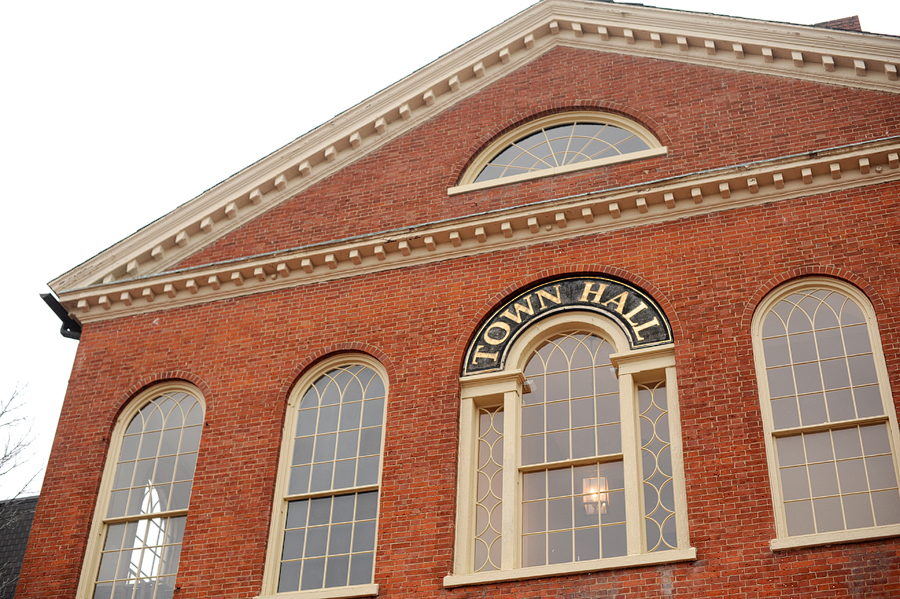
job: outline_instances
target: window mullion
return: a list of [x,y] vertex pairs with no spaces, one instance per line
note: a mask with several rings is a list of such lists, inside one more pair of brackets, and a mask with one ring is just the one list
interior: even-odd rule
[[458,473],[469,475],[458,484],[457,497],[457,542],[454,560],[454,572],[471,572],[474,559],[474,518],[476,497],[477,469],[474,465],[477,461],[477,413],[473,399],[464,397],[461,402],[460,409],[459,456]]
[[679,549],[689,547],[689,542],[685,477],[683,462],[683,450],[681,438],[681,420],[677,387],[676,370],[673,365],[666,369],[666,379],[665,377],[667,399],[670,442],[670,448],[673,472],[673,481],[675,496],[677,533],[677,545]]
[[773,438],[777,438],[816,433],[816,432],[829,431],[866,426],[888,422],[889,418],[887,414],[864,417],[851,420],[844,420],[833,422],[826,422],[813,425],[803,425],[795,427],[773,430],[772,433]]
[[129,522],[150,519],[160,519],[187,515],[189,509],[180,509],[176,510],[172,510],[156,512],[141,514],[129,515],[118,517],[104,519],[103,524],[108,525],[112,525],[125,522]]
[[631,374],[620,374],[619,378],[623,463],[625,474],[625,490],[627,545],[628,555],[635,555],[643,553],[643,526],[644,522],[643,505],[641,498],[641,487],[640,464],[638,457],[637,427],[639,423],[636,411],[635,390],[635,383]]
[[504,392],[503,480],[502,515],[502,547],[501,570],[519,568],[519,549],[521,542],[519,535],[519,527],[521,507],[520,502],[519,443],[520,427],[519,408],[521,401],[519,390]]
[[337,496],[379,490],[379,484],[371,484],[366,485],[333,489],[311,493],[306,493],[284,496],[285,503],[298,500],[319,498],[320,497]]

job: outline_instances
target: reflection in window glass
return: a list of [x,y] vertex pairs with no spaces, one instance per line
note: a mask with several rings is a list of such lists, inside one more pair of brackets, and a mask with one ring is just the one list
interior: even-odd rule
[[[626,554],[624,479],[618,381],[608,356],[616,350],[606,340],[591,334],[576,332],[556,336],[540,345],[524,369],[528,387],[522,398],[520,447],[522,466],[549,465],[546,469],[527,471],[523,475],[522,520],[522,565],[533,566],[598,559]],[[559,463],[597,457],[596,463],[559,467]]]
[[[199,400],[184,392],[163,393],[143,407],[131,421],[126,429],[116,467],[107,518],[117,520],[108,525],[93,597],[97,599],[170,599],[173,595],[186,518],[203,421],[203,408]],[[146,517],[161,512],[170,513],[163,517]]]

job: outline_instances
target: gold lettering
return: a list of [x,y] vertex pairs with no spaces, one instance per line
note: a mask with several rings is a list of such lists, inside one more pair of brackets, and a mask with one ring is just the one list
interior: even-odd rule
[[633,328],[633,332],[638,341],[642,341],[644,338],[638,333],[641,331],[652,326],[659,326],[658,320],[655,316],[651,321],[644,323]]
[[[484,333],[484,340],[491,345],[498,345],[504,342],[508,337],[511,331],[509,325],[503,322],[498,321],[491,324]],[[505,332],[501,339],[494,339],[489,334],[490,330],[496,328],[502,329]]]
[[486,359],[496,361],[498,354],[495,352],[485,352],[481,351],[485,347],[482,345],[477,345],[473,356],[472,365],[476,364],[478,359]]
[[613,303],[617,304],[613,307],[618,314],[623,314],[623,310],[628,296],[628,292],[624,292],[619,295],[607,301],[602,303],[602,305],[607,306]]
[[[531,302],[531,295],[525,298],[527,306],[516,303],[512,306],[512,310],[508,309],[501,315],[518,324],[522,324],[521,315],[523,313],[530,315],[534,314],[533,308]],[[511,311],[515,309],[515,314]]]
[[541,309],[545,309],[544,298],[557,304],[561,304],[561,298],[560,294],[559,285],[557,285],[553,288],[556,292],[556,297],[552,296],[549,292],[543,289],[536,290],[536,295],[537,295],[541,305]]
[[632,317],[647,307],[642,301],[639,305],[628,313],[623,316],[629,324],[634,328],[638,324],[632,321]]
[[[608,284],[598,283],[598,288],[595,292],[593,289],[594,284],[590,282],[586,282],[583,293],[579,301],[590,301],[594,303],[598,303],[603,293],[608,286]],[[593,299],[589,300],[589,295],[593,295]]]

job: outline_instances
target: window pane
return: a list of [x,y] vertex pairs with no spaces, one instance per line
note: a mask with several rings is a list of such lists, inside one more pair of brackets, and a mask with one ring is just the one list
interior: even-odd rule
[[349,584],[354,585],[371,583],[373,579],[373,569],[374,555],[371,551],[367,553],[359,553],[351,555],[351,567]]
[[599,529],[595,528],[590,528],[586,529],[575,529],[575,561],[591,560],[600,558],[600,540]]
[[546,557],[546,533],[532,535],[524,535],[522,541],[523,543],[522,556],[523,567],[535,566],[547,564]]
[[842,497],[844,512],[846,519],[846,524],[848,529],[869,527],[874,525],[873,513],[870,498],[868,494],[860,494],[856,495],[849,495]]
[[897,489],[872,493],[872,499],[875,515],[876,524],[880,526],[900,523],[900,494]]
[[826,422],[828,418],[826,410],[824,394],[820,393],[805,395],[798,397],[802,424],[806,426],[818,424]]
[[800,426],[800,421],[797,399],[793,397],[789,397],[784,399],[778,399],[772,400],[771,405],[775,430]]
[[877,377],[872,354],[866,354],[858,356],[852,356],[848,358],[851,379],[854,386],[859,386],[877,383]]
[[624,524],[609,526],[601,526],[602,557],[610,557],[623,556],[627,554],[627,539],[626,526]]
[[815,533],[815,528],[812,515],[812,506],[810,501],[800,501],[796,502],[786,503],[784,507],[788,530],[788,534],[792,536],[798,535],[811,534]]
[[565,531],[551,532],[547,535],[548,543],[548,563],[552,564],[561,563],[567,563],[573,561],[573,534],[570,529]]
[[839,497],[829,497],[825,498],[818,498],[813,500],[813,508],[815,513],[816,531],[820,533],[844,529],[841,501]]

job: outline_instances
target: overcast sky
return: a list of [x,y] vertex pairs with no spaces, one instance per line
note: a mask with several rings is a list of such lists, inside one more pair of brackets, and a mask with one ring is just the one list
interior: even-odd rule
[[[77,343],[59,336],[59,321],[38,297],[49,281],[250,164],[362,100],[533,4],[531,0],[459,0],[430,3],[408,0],[320,2],[256,1],[54,2],[8,0],[0,3],[0,177],[4,214],[0,223],[0,242],[8,284],[0,296],[6,340],[0,351],[0,398],[21,389],[22,415],[33,419],[34,457],[13,476],[0,479],[0,499],[13,496],[47,461]],[[846,2],[709,2],[685,0],[647,3],[655,6],[806,24],[859,14],[864,30],[900,36],[900,1],[875,0],[857,5]],[[41,473],[28,490],[39,493]]]

